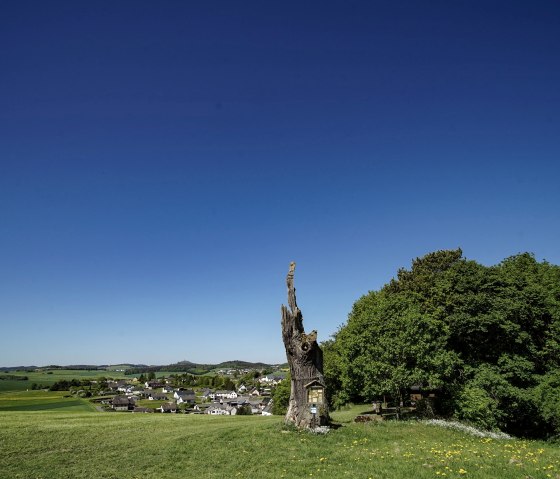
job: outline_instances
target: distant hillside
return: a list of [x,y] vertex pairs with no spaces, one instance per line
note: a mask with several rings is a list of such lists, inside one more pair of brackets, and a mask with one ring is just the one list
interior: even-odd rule
[[33,371],[38,368],[36,367],[38,366],[15,366],[11,367],[0,367],[0,371],[12,372],[13,371]]
[[259,362],[255,363],[237,360],[233,361],[228,361],[220,363],[214,366],[214,368],[225,369],[268,369],[274,366],[272,365]]
[[177,363],[166,365],[135,367],[133,367],[127,370],[127,374],[134,374],[160,371],[179,372],[195,374],[204,374],[215,370],[219,370],[223,369],[227,370],[232,369],[241,370],[245,369],[256,370],[276,369],[278,366],[260,362],[251,362],[236,360],[231,361],[227,361],[216,364],[207,364],[195,363],[188,361],[181,361]]
[[110,371],[121,370],[125,370],[127,374],[132,374],[162,371],[179,372],[197,374],[203,374],[214,370],[229,369],[235,369],[240,370],[244,369],[257,370],[277,369],[279,367],[285,367],[288,365],[275,365],[259,362],[250,362],[238,360],[226,361],[216,364],[202,364],[184,360],[173,364],[165,365],[151,365],[126,363],[115,365],[66,365],[30,366],[0,367],[0,370],[8,372],[17,371],[54,370],[60,369],[69,370],[105,370]]

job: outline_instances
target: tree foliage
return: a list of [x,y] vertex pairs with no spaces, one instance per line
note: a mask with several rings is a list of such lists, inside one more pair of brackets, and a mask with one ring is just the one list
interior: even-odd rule
[[501,428],[520,435],[552,434],[560,432],[560,410],[556,404],[560,385],[557,373],[560,360],[560,267],[535,260],[533,255],[526,253],[510,257],[495,266],[486,266],[463,258],[461,249],[434,252],[413,261],[410,270],[400,269],[396,277],[378,291],[372,291],[356,301],[347,321],[325,348],[325,379],[335,391],[335,401],[369,401],[387,394],[397,401],[405,398],[411,386],[420,385],[438,391],[439,413],[447,413],[488,428]]
[[288,373],[284,379],[277,385],[273,391],[272,396],[272,413],[275,415],[285,415],[287,411],[290,397],[291,387],[291,375]]
[[241,405],[243,406],[239,406],[236,413],[238,415],[252,415],[252,413],[251,406],[247,405]]

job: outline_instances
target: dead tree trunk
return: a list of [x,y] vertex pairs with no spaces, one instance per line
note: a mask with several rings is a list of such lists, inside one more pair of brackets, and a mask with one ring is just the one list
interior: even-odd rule
[[329,417],[326,393],[323,374],[323,354],[317,342],[317,331],[313,331],[307,335],[304,331],[302,314],[297,305],[294,284],[295,263],[291,262],[287,277],[288,299],[288,308],[282,304],[282,332],[287,358],[291,373],[291,391],[288,410],[285,419],[285,423],[292,424],[299,428],[306,428],[329,424]]

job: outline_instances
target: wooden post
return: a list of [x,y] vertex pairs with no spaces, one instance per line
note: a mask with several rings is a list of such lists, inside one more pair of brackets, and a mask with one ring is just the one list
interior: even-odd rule
[[329,424],[329,419],[327,397],[323,374],[323,354],[317,342],[317,332],[313,331],[307,335],[304,330],[302,314],[297,305],[294,284],[295,263],[291,262],[287,277],[288,299],[288,307],[282,305],[282,335],[291,374],[291,391],[288,410],[285,419],[286,424],[292,424],[299,428],[306,428]]

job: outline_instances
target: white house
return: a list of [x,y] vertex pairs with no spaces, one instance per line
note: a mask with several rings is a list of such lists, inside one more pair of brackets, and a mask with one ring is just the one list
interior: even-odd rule
[[217,391],[209,395],[209,397],[215,400],[218,399],[236,399],[238,396],[237,392],[233,391],[223,390],[217,390]]
[[277,376],[268,375],[263,377],[259,378],[259,383],[269,385],[273,386],[279,384],[283,379],[282,377],[278,376]]
[[237,411],[237,407],[224,404],[217,403],[213,404],[206,409],[205,414],[214,415],[236,415]]

